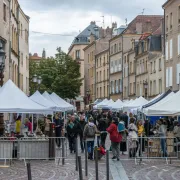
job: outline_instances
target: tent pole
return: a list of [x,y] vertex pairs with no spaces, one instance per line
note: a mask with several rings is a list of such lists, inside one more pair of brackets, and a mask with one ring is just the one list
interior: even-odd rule
[[34,133],[34,125],[33,114],[32,115],[32,133]]

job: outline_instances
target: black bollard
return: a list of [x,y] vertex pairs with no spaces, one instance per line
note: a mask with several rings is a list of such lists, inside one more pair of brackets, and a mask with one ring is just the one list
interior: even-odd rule
[[82,156],[78,156],[78,161],[79,175],[79,180],[83,180],[82,168],[81,157]]
[[76,137],[75,142],[75,159],[76,163],[75,161],[76,167],[76,171],[78,171],[78,141]]
[[106,153],[106,180],[109,180],[109,169],[110,171],[109,166],[109,150],[107,150]]
[[96,176],[96,180],[99,180],[98,173],[98,149],[96,145],[95,147],[95,170]]
[[31,171],[31,167],[30,163],[27,163],[27,170],[28,180],[32,180]]
[[87,178],[88,174],[88,158],[87,145],[87,141],[85,141],[85,175]]
[[65,141],[65,138],[62,138],[62,165],[66,164],[65,163],[65,143],[64,145]]

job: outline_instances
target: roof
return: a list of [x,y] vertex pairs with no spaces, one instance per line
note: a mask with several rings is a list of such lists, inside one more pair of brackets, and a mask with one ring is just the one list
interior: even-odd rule
[[150,32],[152,32],[156,31],[159,27],[161,22],[161,19],[164,17],[161,15],[138,15],[135,19],[131,21],[131,22],[123,33],[124,34],[137,34],[137,23],[142,23],[142,32],[145,33],[152,31]]
[[161,24],[157,30],[153,32],[153,35],[161,35],[162,33],[162,27]]
[[143,40],[150,36],[152,34],[150,33],[146,33],[142,34],[142,35],[139,40]]
[[34,55],[29,57],[30,60],[41,60],[42,58],[43,57],[39,57],[37,53],[34,53]]
[[164,8],[170,1],[174,1],[172,0],[167,0],[162,6]]
[[70,51],[73,45],[78,44],[89,44],[89,38],[91,34],[95,35],[95,38],[98,39],[99,37],[99,29],[100,29],[96,24],[94,21],[92,21],[89,26],[84,29],[79,35],[75,37],[69,49],[69,51]]

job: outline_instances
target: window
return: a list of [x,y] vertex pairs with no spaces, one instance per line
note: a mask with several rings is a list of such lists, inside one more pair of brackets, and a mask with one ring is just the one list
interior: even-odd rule
[[117,45],[115,43],[114,48],[114,53],[118,52],[117,51]]
[[173,15],[174,14],[170,13],[170,31],[172,29],[173,21]]
[[126,56],[124,56],[124,62],[126,65]]
[[109,94],[109,85],[107,85],[107,97]]
[[98,71],[96,76],[97,76],[96,78],[98,83],[98,73]]
[[134,81],[133,86],[133,94],[136,94],[136,83]]
[[117,72],[117,60],[115,60],[115,72]]
[[126,99],[126,87],[124,87],[124,96]]
[[100,72],[100,78],[99,78],[101,82],[101,70]]
[[109,75],[109,69],[107,69],[107,77],[106,75],[107,79],[108,81]]
[[153,94],[152,89],[153,91],[152,86],[152,81],[150,81],[150,94],[151,96]]
[[166,55],[166,60],[170,59],[169,58],[169,51],[168,42],[166,42],[166,53],[165,51]]
[[76,59],[80,59],[80,50],[76,50]]
[[132,93],[132,83],[130,83],[130,96]]
[[101,57],[100,59],[100,67],[101,65]]
[[140,96],[140,87],[138,83],[137,86],[137,96]]
[[100,87],[100,93],[99,95],[101,98],[102,94],[102,87]]
[[98,94],[98,87],[97,89],[97,93],[96,91],[97,97],[99,97]]
[[176,83],[179,84],[180,80],[180,64],[177,64],[176,67]]
[[119,51],[121,51],[121,43],[119,43]]
[[130,62],[130,74],[133,73],[132,64],[132,62]]
[[162,79],[159,79],[159,94],[163,93],[162,92]]
[[168,14],[166,17],[166,30],[168,33],[168,27],[169,23]]
[[103,76],[104,74],[104,79],[102,80],[106,80],[106,76],[105,71],[104,69],[104,73]]
[[161,72],[162,68],[162,62],[160,57],[159,62],[159,69]]
[[146,62],[145,69],[147,73],[148,71],[147,61],[147,59]]
[[6,23],[7,19],[7,11],[6,10],[7,8],[5,3],[3,3],[3,19]]
[[154,74],[156,71],[156,61],[154,61]]
[[172,59],[173,53],[172,55],[173,45],[173,40],[171,38],[170,43],[170,59]]
[[23,27],[21,23],[21,37],[23,37]]
[[106,89],[104,85],[104,98],[106,95],[106,91],[105,93]]
[[180,55],[180,33],[178,36],[178,55]]
[[111,70],[111,73],[113,73],[113,61],[111,61],[111,68],[110,66]]
[[156,95],[156,80],[154,80],[153,85],[153,95]]
[[167,67],[166,70],[166,87],[168,87],[172,86],[172,67]]
[[23,66],[23,53],[21,53],[21,66]]

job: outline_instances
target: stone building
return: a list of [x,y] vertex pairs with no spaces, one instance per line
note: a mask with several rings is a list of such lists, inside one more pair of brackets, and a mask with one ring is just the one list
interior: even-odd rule
[[80,93],[79,97],[76,97],[76,104],[77,110],[83,110],[85,106],[84,101],[86,97],[85,81],[85,71],[84,54],[84,48],[88,45],[90,44],[90,37],[92,33],[95,37],[95,39],[98,39],[99,37],[99,28],[94,21],[92,21],[89,26],[84,29],[73,41],[70,47],[69,48],[68,55],[69,55],[80,64],[80,70],[82,81],[82,85],[80,88]]
[[5,66],[4,73],[4,82],[6,82],[10,77],[10,73],[9,69],[11,57],[10,48],[10,40],[11,42],[10,35],[10,4],[9,0],[2,0],[4,1],[0,1],[0,42],[3,46],[3,48],[6,54]]
[[165,55],[166,79],[166,90],[170,88],[173,90],[179,90],[180,88],[180,0],[167,0],[163,6],[165,19]]

